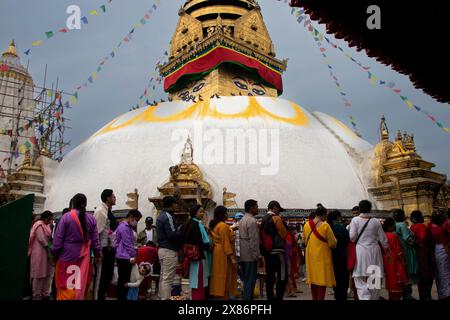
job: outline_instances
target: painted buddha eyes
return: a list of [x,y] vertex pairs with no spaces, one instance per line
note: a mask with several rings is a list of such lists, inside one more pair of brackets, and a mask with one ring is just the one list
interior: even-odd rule
[[197,85],[198,86],[193,87],[192,91],[195,93],[201,90],[205,85],[205,83],[203,82]]
[[233,81],[236,86],[237,87],[242,90],[249,91],[247,96],[259,95],[257,96],[262,96],[266,94],[264,88],[261,84],[257,83],[252,83],[252,81],[248,84],[244,82],[248,82],[247,81],[241,78],[235,78]]
[[234,80],[234,84],[240,89],[244,90],[248,90],[248,86],[247,85],[243,83],[238,80]]
[[261,89],[255,88],[252,89],[253,93],[255,93],[257,95],[265,95],[265,91]]

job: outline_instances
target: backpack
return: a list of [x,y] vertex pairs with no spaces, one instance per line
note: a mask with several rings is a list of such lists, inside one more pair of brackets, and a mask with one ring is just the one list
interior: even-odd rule
[[260,231],[260,250],[263,255],[267,254],[271,252],[273,248],[273,233],[271,229],[271,224],[273,224],[274,225],[272,217],[269,213],[262,218],[262,219]]

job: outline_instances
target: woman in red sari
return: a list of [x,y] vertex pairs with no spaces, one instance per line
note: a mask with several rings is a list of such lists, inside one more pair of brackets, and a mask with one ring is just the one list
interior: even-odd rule
[[424,223],[424,219],[421,211],[416,210],[411,213],[411,218],[412,224],[410,228],[414,235],[416,240],[415,246],[417,251],[417,255],[419,264],[419,280],[418,287],[420,300],[432,300],[431,293],[435,272],[435,265],[434,242],[431,233],[431,226],[427,227]]
[[385,287],[389,294],[389,300],[400,300],[403,294],[404,289],[408,282],[408,278],[403,251],[400,241],[395,231],[396,229],[395,219],[389,218],[384,221],[383,230],[385,231],[389,246],[389,247],[383,254],[383,260],[385,272]]

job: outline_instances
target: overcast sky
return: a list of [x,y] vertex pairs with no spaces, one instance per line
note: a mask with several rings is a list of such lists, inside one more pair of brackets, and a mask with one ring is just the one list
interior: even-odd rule
[[[82,24],[82,29],[63,34],[57,34],[43,45],[32,50],[29,70],[37,85],[42,85],[45,65],[48,65],[48,84],[60,77],[60,85],[65,91],[74,92],[77,85],[83,83],[96,68],[103,57],[107,56],[118,43],[153,4],[155,0],[114,0],[107,6],[107,13],[94,17],[88,15],[88,11],[98,8],[108,0],[0,0],[0,50],[4,51],[13,37],[16,41],[24,66],[28,58],[22,53],[30,47],[33,41],[45,39],[44,32],[64,27],[67,19],[66,8],[72,4],[80,5],[83,14],[89,17],[89,25]],[[132,41],[122,46],[117,56],[106,64],[94,83],[80,92],[79,103],[67,112],[72,129],[67,132],[67,139],[71,141],[70,149],[75,147],[112,119],[126,112],[137,103],[148,81],[157,60],[167,48],[178,19],[178,10],[185,0],[161,0],[161,5],[146,25],[136,31]],[[378,127],[381,114],[385,114],[392,134],[398,129],[414,133],[418,152],[427,160],[437,164],[437,171],[450,175],[450,135],[441,130],[422,114],[407,108],[397,95],[380,86],[371,86],[366,74],[337,50],[327,47],[330,59],[341,84],[353,105],[350,110],[358,125],[359,130],[365,139],[374,145],[378,140]],[[334,116],[350,126],[343,104],[315,42],[302,26],[297,23],[288,6],[275,0],[259,0],[264,18],[275,45],[278,58],[289,58],[288,70],[284,75],[284,98],[292,100],[310,111],[321,111]],[[407,77],[398,73],[366,56],[364,52],[358,53],[343,41],[335,41],[365,65],[370,66],[375,74],[382,79],[395,82],[405,95],[416,104],[426,109],[444,124],[450,127],[450,105],[438,103],[420,90],[415,89]],[[158,96],[163,97],[162,88],[158,87]]]

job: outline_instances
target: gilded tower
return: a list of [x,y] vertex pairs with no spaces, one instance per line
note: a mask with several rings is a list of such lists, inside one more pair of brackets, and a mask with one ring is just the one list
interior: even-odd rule
[[368,190],[376,202],[380,209],[389,210],[396,208],[403,208],[408,215],[414,210],[420,210],[425,214],[430,214],[437,209],[446,209],[448,202],[448,188],[446,175],[432,171],[434,164],[423,159],[417,152],[413,134],[397,132],[394,141],[390,141],[390,135],[384,115],[381,120],[380,129],[380,142],[375,146],[372,170],[373,185]]
[[169,61],[159,69],[164,79],[164,88],[173,100],[196,101],[215,96],[262,96],[277,97],[283,91],[281,74],[286,70],[286,61],[281,61],[276,58],[274,46],[263,19],[260,8],[257,2],[253,0],[188,0],[179,11],[179,20],[174,34],[172,38],[169,53]]

